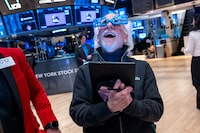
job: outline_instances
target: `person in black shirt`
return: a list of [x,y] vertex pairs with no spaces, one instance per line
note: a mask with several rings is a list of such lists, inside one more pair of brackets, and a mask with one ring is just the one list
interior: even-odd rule
[[89,44],[86,44],[86,36],[84,35],[79,35],[79,41],[80,39],[79,45],[78,43],[75,47],[75,54],[79,65],[81,65],[86,62],[91,60],[92,59],[92,55],[93,51]]

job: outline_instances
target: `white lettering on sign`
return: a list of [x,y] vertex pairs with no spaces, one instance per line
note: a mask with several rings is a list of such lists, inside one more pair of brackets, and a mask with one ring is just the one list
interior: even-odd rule
[[36,78],[40,79],[43,78],[47,78],[61,76],[73,74],[77,73],[78,69],[79,68],[74,68],[75,69],[60,70],[62,71],[49,72],[43,73],[35,74]]
[[44,76],[47,77],[52,77],[57,76],[57,72],[50,72],[48,73],[44,73]]
[[76,74],[77,73],[78,69],[79,68],[75,68],[74,70]]
[[58,75],[60,76],[61,75],[65,75],[74,73],[73,69],[70,69],[66,70],[58,71]]
[[21,7],[21,4],[19,3],[13,3],[15,4],[11,4],[11,6],[13,10],[18,9],[22,8]]
[[22,8],[21,4],[19,0],[16,0],[16,3],[10,3],[9,0],[4,0],[4,1],[6,5],[9,10],[14,10]]
[[36,74],[36,78],[39,78],[37,79],[42,78],[43,78],[43,74]]
[[19,19],[23,22],[24,21],[32,20],[34,18],[32,17],[24,17],[26,18],[21,18]]

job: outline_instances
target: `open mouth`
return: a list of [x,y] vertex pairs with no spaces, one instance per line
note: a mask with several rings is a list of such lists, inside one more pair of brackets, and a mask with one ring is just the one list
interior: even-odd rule
[[109,32],[108,32],[104,34],[104,37],[107,38],[113,38],[117,36],[113,33]]

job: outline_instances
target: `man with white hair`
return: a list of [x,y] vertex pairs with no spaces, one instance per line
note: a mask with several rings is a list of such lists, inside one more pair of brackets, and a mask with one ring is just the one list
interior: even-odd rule
[[[95,52],[94,52],[92,60],[102,62],[134,62],[136,67],[135,72],[135,82],[133,86],[126,85],[118,78],[113,84],[113,89],[119,89],[122,91],[108,90],[109,86],[106,86],[106,84],[101,84],[96,88],[92,88],[90,77],[88,64],[82,65],[77,73],[74,83],[73,92],[73,96],[70,107],[70,114],[72,118],[78,125],[83,127],[83,132],[86,133],[155,133],[156,131],[154,122],[158,121],[161,117],[163,113],[164,108],[162,99],[159,93],[154,74],[149,64],[145,61],[140,61],[135,59],[128,56],[129,51],[133,48],[132,34],[128,33],[132,30],[127,27],[131,25],[128,22],[128,17],[125,15],[121,16],[114,14],[107,14],[105,17],[96,19],[93,23],[94,29]],[[100,100],[96,101],[96,97],[99,97]]]

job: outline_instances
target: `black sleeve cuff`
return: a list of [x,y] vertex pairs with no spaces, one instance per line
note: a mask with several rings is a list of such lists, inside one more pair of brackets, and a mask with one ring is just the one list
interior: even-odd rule
[[58,129],[59,126],[58,121],[53,121],[49,123],[44,127],[45,130],[52,129]]

